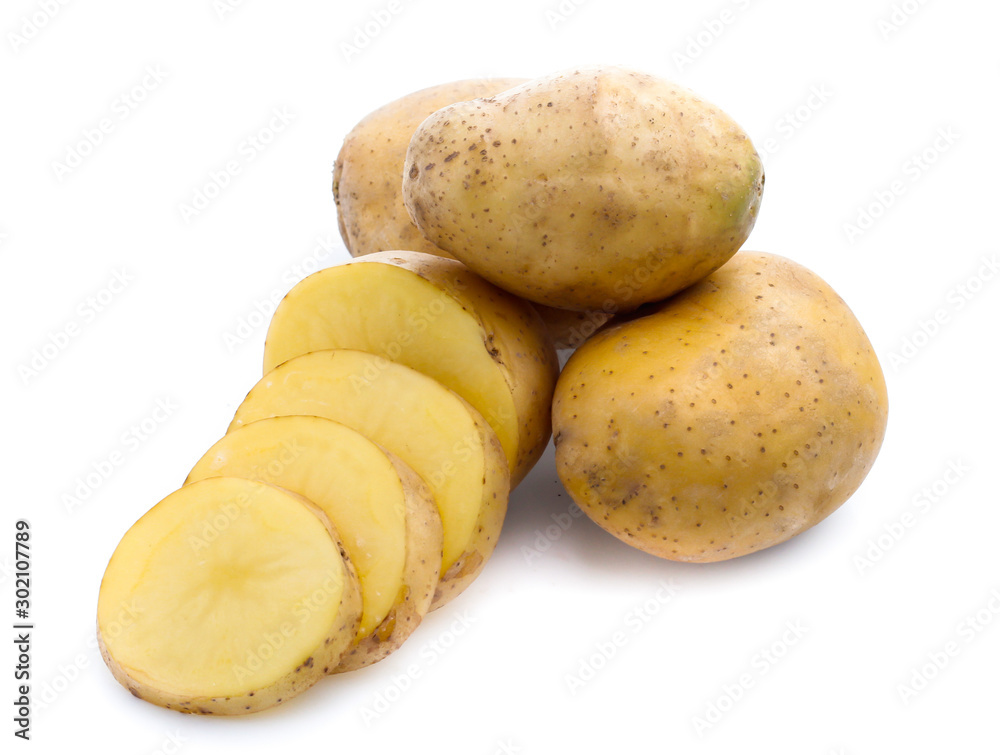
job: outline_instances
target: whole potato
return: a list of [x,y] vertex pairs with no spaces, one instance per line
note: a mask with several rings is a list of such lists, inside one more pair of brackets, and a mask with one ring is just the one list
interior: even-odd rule
[[[346,137],[334,166],[333,192],[341,235],[350,253],[356,257],[384,251],[399,250],[417,251],[447,258],[454,257],[427,239],[408,215],[402,199],[402,177],[407,148],[413,134],[422,122],[440,108],[457,102],[490,96],[523,83],[525,79],[507,78],[487,78],[451,82],[417,91],[385,105],[362,119]],[[602,312],[582,313],[542,307],[538,310],[554,343],[560,348],[573,348],[611,316]]]
[[631,321],[611,325],[580,347],[568,361],[555,390],[553,425],[558,473],[576,503],[598,524],[628,544],[670,560],[706,562],[738,557],[780,543],[823,520],[855,491],[871,468],[882,442],[887,422],[887,394],[882,370],[866,334],[843,300],[818,276],[790,260],[769,254],[741,252],[715,273],[670,300],[640,310]]
[[333,189],[341,235],[352,256],[401,249],[450,256],[425,238],[412,222],[403,204],[401,188],[405,155],[411,136],[423,120],[438,109],[453,103],[492,95],[522,83],[524,79],[502,78],[485,78],[451,82],[417,91],[387,104],[371,113],[358,123],[346,137],[334,166]]
[[575,310],[599,309],[611,314],[664,298],[696,282],[726,262],[742,244],[754,226],[764,183],[762,163],[747,135],[728,115],[687,89],[655,77],[616,67],[579,68],[531,81],[493,97],[454,104],[439,110],[422,123],[409,144],[403,178],[403,200],[414,222],[431,241],[498,286],[542,305]]

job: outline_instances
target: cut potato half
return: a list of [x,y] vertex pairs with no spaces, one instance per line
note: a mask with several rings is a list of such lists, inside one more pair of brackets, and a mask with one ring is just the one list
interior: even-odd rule
[[200,481],[177,490],[151,509],[126,532],[111,558],[102,581],[98,605],[98,633],[101,652],[116,679],[135,696],[164,707],[188,713],[237,714],[254,712],[287,700],[313,684],[338,663],[355,638],[361,614],[361,600],[357,577],[327,517],[303,497],[260,481],[219,477]]
[[288,359],[314,351],[341,348],[361,350],[396,361],[434,378],[473,405],[496,432],[509,462],[513,486],[520,482],[540,457],[551,435],[550,406],[558,369],[557,355],[541,318],[530,305],[486,282],[459,262],[427,254],[401,251],[376,253],[312,274],[293,287],[276,309],[266,338],[264,364],[265,373]]
[[442,526],[431,491],[415,472],[359,433],[330,419],[305,416],[287,416],[265,419],[239,427],[217,442],[197,463],[188,478],[188,484],[207,477],[226,476],[262,480],[298,493],[317,505],[331,520],[347,551],[360,581],[363,610],[356,643],[344,656],[336,672],[364,667],[384,658],[403,643],[427,613],[437,585],[442,554]]
[[505,515],[509,490],[509,474],[502,448],[492,429],[468,403],[433,379],[405,366],[362,351],[340,349],[315,352],[286,361],[261,379],[238,408],[230,430],[267,417],[294,415],[324,416],[355,429],[408,464],[431,487],[443,524],[443,552],[440,581],[431,608],[438,608],[466,588],[479,573],[495,547]]

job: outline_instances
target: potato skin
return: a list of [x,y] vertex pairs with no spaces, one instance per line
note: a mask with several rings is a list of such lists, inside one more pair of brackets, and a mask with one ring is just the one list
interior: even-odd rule
[[[389,250],[410,250],[447,258],[454,257],[428,240],[412,221],[402,201],[402,177],[407,148],[413,134],[422,122],[440,108],[454,103],[493,95],[524,83],[526,79],[508,78],[491,78],[450,82],[415,92],[394,101],[371,113],[355,126],[345,139],[334,166],[333,193],[337,209],[340,233],[351,255],[357,257]],[[610,316],[600,312],[586,314],[550,308],[539,308],[539,312],[557,348],[573,348]]]
[[502,78],[453,81],[417,91],[385,105],[362,119],[346,137],[334,165],[333,192],[341,235],[352,257],[392,249],[404,249],[446,256],[450,256],[425,238],[411,220],[402,202],[401,183],[406,151],[412,134],[426,117],[441,107],[458,102],[492,95],[522,83],[524,79]]
[[613,314],[600,310],[580,311],[561,309],[535,304],[534,308],[539,314],[554,345],[557,350],[575,349],[613,318]]
[[737,557],[781,543],[826,518],[858,488],[874,462],[885,434],[888,401],[883,373],[867,336],[849,308],[823,280],[802,266],[776,255],[741,252],[717,272],[670,300],[641,310],[633,320],[607,327],[573,353],[557,383],[553,411],[557,470],[574,500],[596,523],[627,543],[661,558],[707,563]]
[[330,673],[339,673],[360,669],[382,660],[398,649],[413,633],[429,610],[438,585],[443,538],[442,523],[431,491],[422,478],[395,456],[387,454],[405,489],[406,547],[403,587],[394,607],[378,627],[370,634],[343,654],[338,665]]
[[518,414],[516,418],[484,416],[490,424],[516,422],[518,430],[518,458],[510,460],[512,489],[524,479],[540,458],[551,437],[551,400],[559,370],[557,355],[545,324],[531,305],[485,281],[458,261],[425,254],[395,251],[368,256],[352,263],[382,262],[409,270],[446,292],[480,320],[484,333],[484,343],[505,375]]
[[626,311],[673,294],[717,269],[738,250],[754,225],[763,189],[763,166],[746,133],[722,111],[681,86],[641,73],[614,67],[576,69],[537,79],[492,97],[446,106],[422,122],[409,144],[403,179],[403,202],[417,226],[434,243],[498,286],[540,304],[564,309]]

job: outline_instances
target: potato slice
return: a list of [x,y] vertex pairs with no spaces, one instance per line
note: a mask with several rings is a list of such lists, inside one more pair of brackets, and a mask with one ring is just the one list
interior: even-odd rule
[[335,672],[357,669],[381,660],[403,643],[427,613],[437,585],[442,553],[442,525],[430,489],[413,470],[352,429],[327,419],[307,416],[281,416],[262,420],[237,428],[216,443],[197,463],[188,478],[189,483],[208,477],[227,476],[261,480],[286,488],[312,501],[328,516],[342,540],[360,581],[363,610],[355,645],[344,656]]
[[431,492],[417,474],[363,436],[341,424],[323,418],[298,416],[267,419],[241,427],[220,440],[198,463],[187,481],[213,476],[236,476],[267,481],[304,495],[328,515],[340,535],[360,578],[364,608],[356,646],[350,650],[336,671],[362,667],[385,657],[409,635],[428,609],[437,583],[441,554],[441,523]]
[[357,578],[327,517],[303,497],[266,483],[236,478],[212,478],[183,487],[152,508],[127,531],[112,556],[102,581],[98,605],[98,634],[101,653],[116,679],[138,698],[185,713],[236,714],[255,712],[281,702],[303,691],[336,666],[355,638],[362,610]]
[[442,520],[444,537],[440,579],[431,609],[440,607],[466,588],[482,569],[494,549],[505,516],[509,489],[507,462],[495,433],[470,404],[432,379],[404,366],[362,351],[339,349],[311,353],[286,361],[262,378],[239,407],[229,431],[262,418],[287,415],[310,415],[332,419],[353,428],[404,461],[426,481],[433,493]]
[[387,252],[368,255],[343,265],[322,270],[299,282],[277,307],[267,335],[264,363],[265,373],[290,358],[314,351],[338,348],[359,349],[399,362],[432,377],[460,395],[481,413],[497,434],[509,462],[513,486],[523,479],[540,457],[549,440],[551,399],[558,371],[558,359],[541,318],[530,305],[488,283],[456,261],[415,252]]

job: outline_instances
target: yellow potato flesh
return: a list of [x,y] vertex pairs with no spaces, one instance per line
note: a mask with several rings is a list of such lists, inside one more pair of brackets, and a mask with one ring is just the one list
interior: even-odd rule
[[476,313],[466,309],[450,294],[411,271],[390,264],[358,263],[325,269],[302,280],[285,297],[274,314],[265,343],[264,373],[289,359],[310,352],[332,349],[356,349],[395,361],[431,377],[464,398],[486,419],[497,435],[512,469],[518,460],[519,416],[504,368],[494,357],[481,322]]
[[217,478],[185,487],[167,497],[129,529],[112,556],[102,583],[98,607],[98,625],[106,651],[131,679],[158,692],[181,698],[213,698],[239,696],[274,685],[322,650],[338,613],[347,575],[340,552],[326,525],[298,497],[274,487],[241,479]]
[[405,494],[400,480],[386,454],[369,440],[344,425],[321,418],[298,416],[267,419],[238,428],[217,442],[195,466],[188,478],[188,483],[209,477],[227,476],[262,480],[298,493],[316,504],[330,519],[339,534],[358,575],[364,607],[358,636],[367,636],[386,618],[404,585],[403,576],[406,551]]
[[287,415],[310,415],[332,419],[353,428],[403,460],[427,482],[438,504],[444,531],[442,575],[468,550],[476,535],[476,529],[490,484],[482,435],[466,403],[432,379],[404,366],[359,351],[334,350],[310,353],[285,362],[260,380],[238,409],[230,429],[267,417]]

